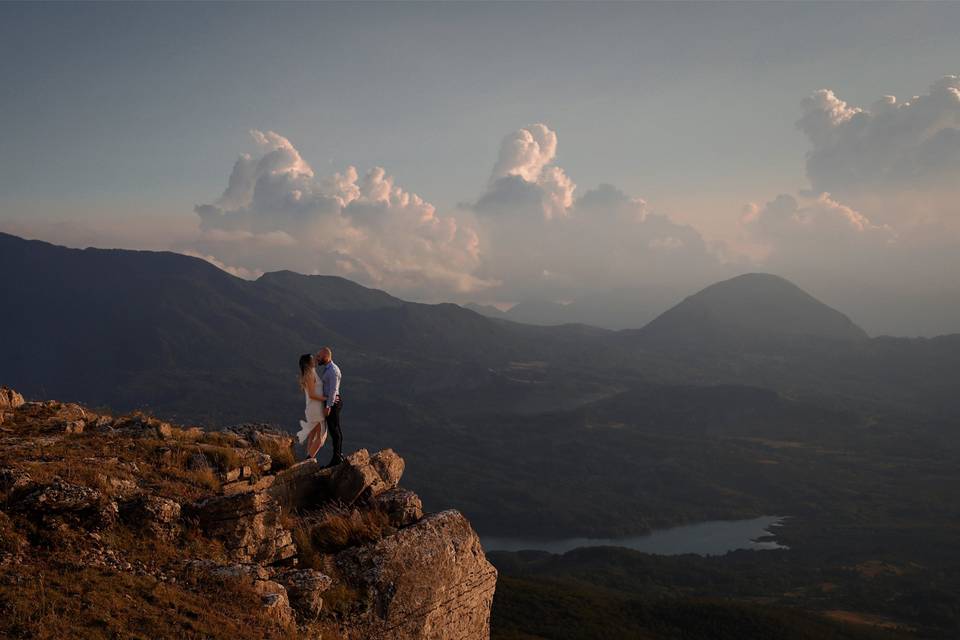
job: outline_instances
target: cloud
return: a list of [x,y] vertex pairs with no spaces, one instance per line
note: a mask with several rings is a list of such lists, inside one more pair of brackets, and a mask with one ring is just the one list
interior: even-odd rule
[[872,261],[884,254],[891,255],[897,248],[897,235],[890,226],[874,224],[867,217],[850,207],[836,201],[826,192],[813,197],[782,194],[762,206],[750,203],[746,206],[741,222],[754,238],[765,245],[769,252],[765,263],[781,268],[792,269],[814,264],[820,269],[847,270],[857,267],[874,268]]
[[183,254],[204,260],[212,264],[220,269],[237,277],[249,280],[254,280],[263,275],[263,271],[257,270],[252,270],[242,267],[233,267],[224,263],[213,256],[205,255],[192,251],[186,250]]
[[814,193],[827,192],[885,222],[899,224],[927,224],[933,221],[949,221],[955,225],[960,222],[960,213],[956,204],[960,189],[960,77],[948,74],[930,86],[927,93],[901,102],[895,96],[884,96],[867,108],[851,106],[842,100],[831,90],[821,89],[802,101],[803,115],[796,124],[812,143],[806,162],[806,171]]
[[575,199],[576,184],[555,162],[558,145],[557,134],[544,124],[534,124],[505,137],[487,187],[470,209],[476,214],[483,248],[481,274],[505,283],[493,292],[502,300],[536,298],[559,299],[575,297],[598,288],[636,287],[650,282],[681,287],[706,281],[721,264],[696,230],[650,211],[644,199],[631,197],[610,184],[603,184]]
[[251,132],[258,151],[241,155],[234,165],[223,193],[215,202],[195,206],[201,232],[188,251],[244,278],[281,267],[307,273],[334,273],[414,299],[482,299],[519,301],[530,297],[571,298],[598,287],[628,286],[657,279],[673,282],[706,281],[718,261],[695,230],[650,211],[644,200],[630,197],[611,185],[602,185],[575,198],[576,183],[556,164],[558,135],[544,124],[535,124],[507,135],[479,200],[450,215],[440,215],[431,203],[398,185],[384,169],[376,166],[361,176],[354,166],[328,176],[319,176],[288,139],[274,132]]
[[483,212],[495,212],[503,209],[503,205],[523,204],[522,211],[534,211],[547,219],[567,214],[573,202],[573,194],[576,186],[560,167],[553,164],[557,149],[557,135],[544,124],[538,123],[506,136],[501,145],[498,159],[492,171],[488,190],[477,204],[477,210]]
[[433,297],[479,291],[496,283],[472,275],[479,263],[478,235],[469,225],[451,216],[439,216],[431,203],[397,185],[384,169],[376,166],[361,177],[352,165],[343,172],[319,178],[290,141],[277,133],[252,131],[259,153],[241,155],[234,165],[223,195],[213,203],[196,206],[202,234],[195,250],[202,256],[209,256],[250,272],[286,268],[308,273],[334,273],[412,297]]
[[796,125],[810,140],[805,169],[811,187],[794,196],[782,194],[763,205],[747,204],[740,224],[747,237],[765,250],[758,267],[790,277],[854,316],[872,332],[901,334],[932,333],[957,330],[960,306],[954,274],[960,271],[960,136],[960,77],[950,74],[933,83],[926,94],[901,101],[893,96],[884,96],[866,108],[849,104],[830,89],[820,89],[801,101],[802,114]]

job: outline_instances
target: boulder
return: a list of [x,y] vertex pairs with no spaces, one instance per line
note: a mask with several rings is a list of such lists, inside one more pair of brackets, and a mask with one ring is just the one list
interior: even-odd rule
[[269,564],[289,558],[296,554],[291,531],[283,526],[280,504],[265,492],[247,492],[233,495],[212,497],[192,505],[189,511],[198,521],[207,534],[222,541],[229,557],[236,562]]
[[23,405],[25,401],[22,395],[11,389],[5,387],[0,387],[0,410],[7,409],[15,409]]
[[225,495],[231,495],[239,493],[264,491],[272,486],[275,481],[275,476],[267,475],[258,479],[252,478],[241,479],[221,485],[221,492]]
[[20,469],[10,468],[0,468],[0,495],[4,495],[12,499],[16,494],[21,493],[33,484],[29,473]]
[[384,483],[389,487],[396,487],[399,483],[405,468],[405,461],[391,449],[386,449],[378,452],[370,458],[370,462],[377,471]]
[[423,518],[422,502],[417,494],[409,490],[399,487],[394,487],[374,497],[371,501],[371,507],[380,509],[389,516],[391,524],[396,527],[402,527],[407,526]]
[[158,538],[169,540],[175,538],[180,532],[181,505],[176,501],[158,496],[148,495],[142,495],[124,504],[121,509],[121,515],[123,519],[140,529]]
[[486,559],[477,536],[464,516],[451,510],[429,516],[373,544],[343,551],[336,556],[336,563],[345,580],[362,597],[355,616],[340,631],[343,637],[352,640],[371,638],[428,638],[432,640],[487,640],[490,634],[489,619],[497,572]]
[[85,410],[82,406],[71,403],[56,403],[48,407],[54,411],[43,421],[42,425],[45,430],[74,434],[83,433],[88,423],[93,421],[97,416]]
[[288,512],[316,507],[326,502],[336,501],[350,506],[359,500],[370,499],[396,486],[403,472],[404,462],[400,456],[388,449],[371,456],[365,448],[348,455],[345,462],[332,468],[324,468],[313,459],[302,461],[276,474],[273,484],[268,491],[281,505]]
[[34,520],[50,524],[60,521],[89,530],[97,530],[110,527],[115,523],[119,511],[116,503],[108,499],[98,490],[88,487],[65,482],[59,478],[54,478],[53,482],[28,492],[16,501],[14,508]]
[[365,448],[347,456],[345,462],[335,467],[331,479],[331,497],[336,500],[346,505],[350,505],[362,497],[372,497],[390,488],[383,480],[376,468],[371,463],[370,455]]
[[166,439],[172,437],[172,425],[156,418],[138,412],[113,421],[109,428],[122,434],[136,437]]
[[281,627],[292,627],[295,623],[295,616],[294,611],[290,605],[287,595],[284,591],[272,591],[261,594],[261,599],[264,609],[265,614],[276,621]]
[[269,442],[273,445],[280,449],[288,449],[292,447],[294,442],[293,436],[274,425],[265,423],[244,423],[223,429],[224,432],[235,435],[256,446],[263,446],[265,441]]
[[276,474],[271,487],[267,489],[267,493],[279,503],[284,511],[291,513],[300,509],[313,507],[328,499],[330,491],[329,479],[333,473],[333,469],[324,468],[314,459],[309,459],[298,463]]
[[404,460],[390,449],[383,450],[371,457],[366,449],[361,449],[348,456],[345,462],[335,467],[330,480],[331,485],[331,498],[350,506],[359,499],[371,499],[388,490],[396,487],[404,468]]
[[315,619],[321,611],[323,603],[322,594],[333,584],[330,577],[318,571],[311,569],[302,569],[298,570],[290,570],[279,574],[275,579],[285,587],[291,606],[303,617],[309,620]]

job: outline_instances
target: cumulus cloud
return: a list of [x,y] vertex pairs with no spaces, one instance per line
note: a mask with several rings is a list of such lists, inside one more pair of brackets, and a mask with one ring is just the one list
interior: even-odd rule
[[539,123],[521,129],[505,137],[501,145],[498,159],[493,169],[488,190],[478,203],[477,209],[482,212],[496,212],[521,201],[525,206],[520,210],[532,210],[548,219],[567,214],[573,202],[573,194],[576,186],[561,168],[552,163],[556,156],[558,135],[544,124]]
[[571,298],[598,287],[632,286],[646,281],[705,282],[718,262],[696,230],[649,211],[647,202],[604,184],[575,198],[576,183],[557,164],[558,134],[539,123],[507,135],[480,198],[452,215],[441,215],[430,202],[398,185],[383,168],[376,167],[361,175],[354,166],[328,176],[319,176],[288,139],[274,132],[251,132],[257,152],[241,155],[235,163],[223,194],[214,202],[196,206],[201,235],[188,249],[194,254],[244,278],[281,267],[308,273],[334,273],[416,299],[480,299],[517,301],[532,297]]
[[837,269],[860,265],[869,269],[875,268],[871,261],[885,253],[890,253],[896,249],[897,237],[891,226],[874,224],[867,217],[850,207],[836,201],[826,192],[813,197],[782,194],[762,206],[751,203],[746,206],[741,222],[756,239],[767,246],[769,253],[767,263],[790,269],[809,264],[815,264],[821,269]]
[[944,222],[960,223],[960,213],[956,204],[960,189],[960,76],[948,75],[935,82],[926,94],[901,101],[894,96],[884,96],[865,109],[849,105],[829,89],[821,89],[802,102],[803,114],[796,126],[809,137],[811,145],[806,164],[807,174],[814,192],[831,192],[840,199],[884,222],[900,224]]
[[287,267],[304,273],[334,273],[401,294],[417,297],[441,296],[476,291],[496,284],[473,275],[479,263],[479,239],[473,228],[453,217],[438,215],[434,206],[419,196],[400,187],[385,170],[377,166],[361,177],[352,165],[343,172],[319,178],[290,141],[277,133],[252,131],[259,153],[241,155],[234,165],[223,195],[216,202],[195,207],[203,236],[197,241],[197,253],[253,272]]
[[482,274],[505,283],[495,292],[503,299],[523,299],[531,297],[557,299],[575,297],[598,287],[611,288],[634,287],[653,282],[681,287],[708,280],[720,263],[696,230],[650,211],[644,199],[631,197],[611,185],[603,184],[575,199],[575,182],[555,163],[558,144],[557,134],[544,124],[534,124],[505,137],[486,189],[471,208],[476,214],[483,246]]

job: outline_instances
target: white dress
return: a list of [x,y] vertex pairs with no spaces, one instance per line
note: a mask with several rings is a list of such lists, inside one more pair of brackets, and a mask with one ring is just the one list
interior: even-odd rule
[[298,439],[301,444],[305,444],[310,433],[316,424],[320,422],[320,442],[319,446],[323,446],[327,437],[327,430],[325,418],[325,410],[324,403],[310,398],[308,391],[304,388],[305,400],[306,404],[305,409],[305,420],[300,421],[301,428],[297,435]]

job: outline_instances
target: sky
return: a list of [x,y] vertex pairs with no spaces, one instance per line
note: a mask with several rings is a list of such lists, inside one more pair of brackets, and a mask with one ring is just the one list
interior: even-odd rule
[[780,273],[845,311],[874,333],[925,335],[960,330],[960,199],[960,37],[960,5],[949,3],[748,3],[484,3],[236,4],[0,3],[0,230],[71,246],[167,249],[202,257],[244,278],[280,268],[341,275],[413,300],[512,303],[530,299],[573,300],[589,292],[666,287],[686,295],[704,284],[749,270]]

